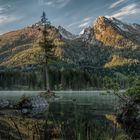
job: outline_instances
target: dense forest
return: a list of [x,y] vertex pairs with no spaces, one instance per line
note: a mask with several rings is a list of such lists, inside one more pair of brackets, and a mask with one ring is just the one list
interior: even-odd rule
[[[118,83],[120,88],[123,89],[130,87],[134,80],[139,77],[140,73],[139,71],[140,67],[138,66],[132,65],[128,67],[129,66],[125,66],[118,68],[111,69],[105,68],[87,67],[83,68],[77,67],[73,65],[71,66],[67,65],[59,67],[52,64],[49,68],[50,86],[52,90],[82,90],[86,89],[87,90],[100,89],[104,89],[104,84],[106,77],[108,77],[112,79],[115,83]],[[5,90],[9,89],[13,90],[17,89],[34,90],[43,90],[45,87],[45,72],[44,67],[40,66],[36,68],[31,67],[33,68],[29,67],[23,69],[19,68],[2,70],[0,72],[0,86],[1,90],[5,89]]]

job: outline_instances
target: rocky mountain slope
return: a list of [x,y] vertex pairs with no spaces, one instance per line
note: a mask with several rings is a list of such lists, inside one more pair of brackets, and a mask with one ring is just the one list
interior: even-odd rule
[[[65,62],[68,64],[72,64],[85,66],[86,65],[96,67],[108,67],[110,68],[118,66],[129,65],[138,65],[140,61],[140,25],[136,24],[128,24],[111,17],[98,17],[92,27],[86,28],[83,34],[79,36],[74,35],[66,30],[60,26],[57,28],[53,26],[50,31],[50,34],[53,38],[56,45],[55,54],[60,60]],[[43,56],[43,52],[41,48],[40,48],[38,44],[41,34],[39,28],[40,24],[35,24],[30,27],[27,27],[23,29],[7,33],[0,36],[0,66],[13,67],[18,67],[16,66],[23,67],[29,65],[35,64],[39,64],[42,56]]]
[[103,49],[108,48],[110,51],[109,55],[108,60],[104,66],[107,67],[121,66],[125,64],[125,65],[138,64],[140,59],[140,31],[139,29],[140,25],[136,24],[128,24],[118,20],[112,17],[102,17],[104,16],[97,18],[93,26],[89,28],[87,28],[82,36],[84,41],[85,41],[92,45],[102,46]]

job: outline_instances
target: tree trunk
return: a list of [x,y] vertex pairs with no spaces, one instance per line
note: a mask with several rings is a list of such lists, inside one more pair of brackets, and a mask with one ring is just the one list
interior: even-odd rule
[[48,90],[46,91],[50,90],[49,77],[48,68],[48,64],[46,62],[45,67],[45,78],[46,84],[45,88],[47,88],[44,90]]

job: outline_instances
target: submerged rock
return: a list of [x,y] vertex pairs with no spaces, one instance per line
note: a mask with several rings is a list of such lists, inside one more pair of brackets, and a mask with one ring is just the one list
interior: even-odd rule
[[1,100],[0,101],[0,108],[8,108],[10,106],[10,102],[7,100],[3,99]]
[[31,108],[32,106],[30,98],[28,97],[23,96],[20,100],[20,101],[14,106],[18,109]]
[[47,110],[49,105],[47,101],[44,97],[38,96],[35,96],[31,97],[22,97],[20,101],[20,103],[19,101],[16,107],[21,110],[21,113],[26,115],[28,114],[32,115],[36,115],[46,111]]
[[31,97],[30,99],[32,108],[36,108],[48,106],[48,104],[47,100],[43,97],[39,96],[34,96],[36,97]]

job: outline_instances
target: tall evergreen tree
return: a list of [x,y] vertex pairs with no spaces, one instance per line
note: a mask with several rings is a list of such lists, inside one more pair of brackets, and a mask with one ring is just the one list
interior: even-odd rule
[[42,34],[42,38],[40,42],[39,43],[39,44],[42,48],[44,52],[45,56],[45,57],[44,61],[45,60],[44,64],[45,72],[45,78],[46,84],[45,83],[45,88],[48,92],[50,90],[49,77],[48,66],[48,62],[54,58],[53,51],[54,46],[52,37],[50,35],[50,33],[49,33],[52,27],[51,24],[46,17],[46,13],[44,11],[41,17],[41,28],[40,30]]

